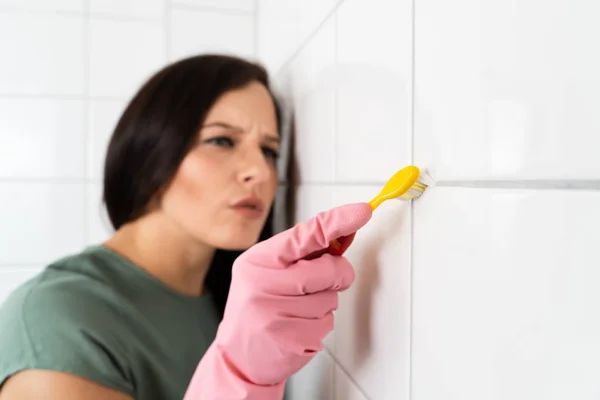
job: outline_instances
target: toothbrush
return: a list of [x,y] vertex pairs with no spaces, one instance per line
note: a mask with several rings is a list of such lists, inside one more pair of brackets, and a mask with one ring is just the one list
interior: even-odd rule
[[[420,197],[427,187],[433,185],[433,180],[425,173],[422,174],[419,168],[415,166],[407,166],[394,174],[386,183],[382,189],[369,203],[373,211],[386,200],[393,199],[400,199],[411,200]],[[328,253],[334,255],[342,255],[348,247],[343,245],[344,238],[339,238],[332,241],[328,249]]]

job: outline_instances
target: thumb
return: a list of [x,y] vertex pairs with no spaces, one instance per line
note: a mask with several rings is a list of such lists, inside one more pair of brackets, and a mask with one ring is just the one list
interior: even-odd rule
[[372,209],[368,203],[362,202],[344,205],[318,214],[314,217],[295,226],[265,241],[259,243],[247,251],[246,257],[254,259],[267,260],[277,268],[284,268],[312,254],[328,247],[331,241],[340,237],[353,235],[371,219]]

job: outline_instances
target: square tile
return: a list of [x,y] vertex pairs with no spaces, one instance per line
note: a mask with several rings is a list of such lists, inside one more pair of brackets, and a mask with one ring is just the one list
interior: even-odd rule
[[279,73],[284,64],[289,61],[292,56],[298,49],[301,42],[300,17],[300,8],[303,3],[298,0],[258,0],[257,25],[258,44],[257,55],[259,59],[273,75]]
[[255,9],[256,0],[171,0],[172,5],[185,5],[194,7],[207,8],[213,8],[217,10],[223,10],[243,12],[252,13]]
[[597,239],[600,234],[600,192],[585,192],[442,188],[438,187],[431,190],[415,203],[413,270],[413,398],[423,400],[443,399],[478,400],[531,400],[596,399],[600,390],[597,377],[600,373],[600,316],[598,312],[600,276],[600,254],[597,250]]
[[[387,400],[409,400],[411,280],[411,215],[409,202],[398,200],[385,201],[375,212],[371,220],[357,232],[354,242],[344,254],[354,266],[356,278],[351,288],[340,295],[340,305],[336,312],[335,339],[335,358],[345,371],[370,399]],[[366,201],[379,192],[380,186],[335,186],[334,197],[336,205]]]
[[164,24],[160,22],[101,20],[91,19],[90,24],[91,33],[90,92],[92,97],[132,97],[150,77],[166,64],[166,50]]
[[103,186],[99,183],[88,183],[86,186],[86,215],[87,219],[86,246],[99,244],[110,238],[114,232],[108,216],[106,208],[102,201],[102,192]]
[[324,25],[301,52],[293,62],[286,79],[290,79],[290,89],[295,111],[294,120],[294,128],[295,148],[301,182],[333,183],[335,178],[335,25],[331,20]]
[[335,195],[336,187],[329,185],[303,184],[295,189],[295,202],[296,206],[295,211],[295,222],[298,223],[312,218],[319,213],[329,210],[337,205]]
[[84,198],[84,184],[32,183],[5,183],[0,183],[0,220],[8,229],[0,229],[0,265],[14,265],[27,264],[44,265],[68,254],[80,251],[84,244],[84,219],[85,215]]
[[50,1],[44,0],[0,0],[0,10],[5,7],[11,10],[42,11],[56,11],[83,12],[85,7],[84,6],[85,0],[54,0]]
[[164,17],[166,11],[165,0],[90,0],[90,13],[111,16],[120,16],[146,18],[159,19]]
[[32,266],[28,267],[0,267],[0,306],[11,293],[24,283],[32,278],[42,271],[43,267],[37,267]]
[[[400,168],[410,163],[411,148],[412,13],[411,0],[388,1],[384,0],[346,0],[337,11],[338,71],[337,130],[336,151],[336,182],[384,182]],[[362,29],[356,29],[359,23]]]
[[429,168],[438,179],[600,179],[600,160],[596,150],[600,145],[600,121],[597,111],[600,106],[600,80],[597,72],[600,68],[600,57],[591,49],[597,47],[599,3],[582,0],[566,1],[527,0],[516,2],[489,2],[426,0],[419,2],[416,11],[416,84],[415,156],[418,163]]
[[84,100],[62,100],[50,98],[30,98],[16,97],[4,98],[0,97],[0,177],[13,178],[84,178],[84,168],[84,104]]
[[286,400],[330,400],[334,398],[334,378],[335,364],[327,351],[321,351],[301,370],[289,379],[286,389]]
[[0,94],[39,95],[84,95],[84,15],[34,14],[0,12],[0,54],[6,55],[0,65]]
[[224,53],[244,57],[254,58],[255,54],[254,41],[254,15],[246,15],[226,14],[202,10],[180,9],[174,8],[171,13],[171,36],[170,40],[171,58],[175,60],[204,53]]
[[90,108],[89,117],[88,164],[88,179],[100,180],[104,178],[104,166],[107,147],[114,130],[124,110],[127,105],[127,101],[115,100],[92,100],[88,103]]

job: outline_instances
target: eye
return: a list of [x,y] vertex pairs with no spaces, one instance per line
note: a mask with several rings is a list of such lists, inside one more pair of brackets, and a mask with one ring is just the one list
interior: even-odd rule
[[273,149],[266,147],[262,149],[265,156],[273,160],[274,161],[278,160],[280,156],[279,152]]
[[228,137],[216,137],[205,140],[205,143],[209,143],[214,144],[218,146],[229,147],[233,147],[234,143],[232,139]]

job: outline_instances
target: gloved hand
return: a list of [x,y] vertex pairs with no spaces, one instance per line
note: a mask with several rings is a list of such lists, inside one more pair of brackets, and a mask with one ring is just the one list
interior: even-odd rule
[[357,203],[334,208],[254,246],[242,254],[233,265],[231,287],[223,318],[214,341],[198,365],[187,391],[184,400],[282,400],[286,379],[305,366],[323,347],[322,341],[333,328],[333,311],[338,307],[338,292],[347,289],[354,281],[354,271],[348,260],[341,256],[325,254],[331,240],[345,236],[344,247],[349,246],[357,230],[367,223],[373,213],[368,203]]

